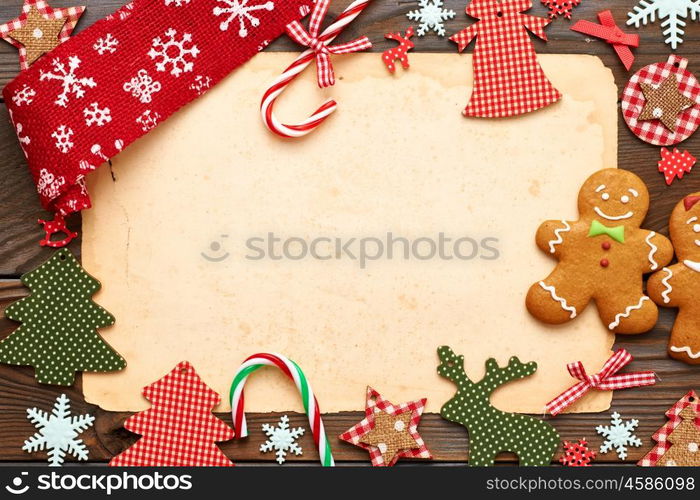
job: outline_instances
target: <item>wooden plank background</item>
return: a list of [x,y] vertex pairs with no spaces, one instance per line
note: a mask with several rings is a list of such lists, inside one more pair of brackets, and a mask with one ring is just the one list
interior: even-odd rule
[[[0,338],[7,337],[17,325],[1,316],[7,306],[29,292],[18,281],[19,275],[36,267],[51,255],[51,251],[40,247],[37,242],[41,235],[36,219],[47,215],[41,209],[22,154],[10,125],[4,103],[0,102],[0,289]],[[129,414],[104,411],[83,402],[80,377],[75,387],[65,389],[36,385],[32,369],[0,365],[0,461],[43,461],[43,453],[27,454],[21,450],[22,443],[34,430],[24,415],[26,408],[34,406],[50,409],[57,394],[66,393],[72,400],[74,413],[88,412],[97,416],[96,425],[83,434],[92,461],[105,461],[134,442],[137,437],[122,428],[122,423]],[[627,348],[635,357],[634,369],[655,369],[661,380],[655,387],[620,391],[615,394],[612,408],[627,418],[639,418],[638,436],[643,439],[643,447],[631,449],[626,464],[634,464],[652,445],[650,435],[665,422],[664,411],[690,388],[700,389],[700,366],[694,367],[670,360],[666,354],[666,342],[675,312],[662,309],[659,323],[653,331],[639,336],[619,336],[617,346]],[[620,117],[618,166],[635,172],[646,181],[653,203],[644,227],[668,234],[667,219],[675,203],[684,196],[700,189],[700,173],[692,173],[669,188],[655,168],[660,149],[641,142],[630,133]],[[638,29],[624,28],[641,35],[641,42],[632,71],[627,74],[608,44],[570,31],[571,22],[560,17],[548,29],[549,42],[533,41],[539,53],[584,53],[597,55],[613,70],[618,88],[622,89],[632,73],[645,65],[666,60],[671,51],[663,42],[659,22]],[[406,28],[409,23],[404,13],[416,7],[414,0],[376,0],[338,40],[343,41],[366,33],[375,45],[374,52],[380,52],[394,45],[382,39],[384,33]],[[468,459],[468,437],[465,429],[432,414],[424,416],[420,430],[437,461],[464,462]],[[364,413],[360,411],[328,415],[324,418],[337,462],[368,463],[367,452],[337,440],[336,436],[360,419]],[[261,455],[257,448],[264,439],[259,424],[277,420],[277,413],[250,416],[251,438],[222,444],[221,448],[237,462],[271,461],[270,455]],[[564,415],[551,420],[564,439],[573,440],[585,437],[595,446],[601,444],[593,428],[607,422],[609,413]],[[598,11],[610,8],[621,27],[636,0],[585,0],[574,11],[574,20],[583,19],[595,20]],[[89,8],[78,25],[78,32],[123,5],[125,0],[51,0],[52,7],[64,7],[78,3]],[[690,59],[689,69],[700,75],[700,24],[688,21],[684,42],[676,53]],[[0,85],[4,85],[18,73],[17,51],[8,44],[0,43]],[[431,34],[415,39],[417,52],[455,52],[455,45],[446,39]],[[470,23],[464,13],[465,0],[445,0],[446,7],[457,11],[456,19],[447,22],[447,33],[452,34]],[[302,440],[304,455],[291,460],[312,464],[318,462],[310,432]],[[1,0],[0,21],[8,20],[19,14],[22,0]],[[681,144],[696,156],[700,154],[700,133]],[[267,49],[299,51],[291,42],[282,38]],[[334,0],[331,11],[338,14],[351,0]],[[598,463],[620,463],[614,453],[598,457]],[[557,141],[556,131],[542,130],[541,141]],[[530,14],[546,16],[546,9],[537,1]],[[305,425],[305,415],[291,416],[293,425]],[[80,230],[80,216],[70,218],[71,227]],[[71,244],[73,252],[79,253],[80,240]],[[363,397],[358,393],[358,410],[363,406]],[[502,455],[501,460],[512,461],[514,456]],[[230,423],[230,414],[219,417]]]

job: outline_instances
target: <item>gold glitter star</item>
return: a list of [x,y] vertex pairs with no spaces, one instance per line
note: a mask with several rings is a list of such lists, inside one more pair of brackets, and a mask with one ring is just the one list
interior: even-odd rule
[[680,92],[678,87],[678,83],[675,76],[671,73],[657,88],[648,83],[640,83],[646,102],[641,114],[639,115],[638,120],[652,120],[656,119],[660,120],[663,125],[671,131],[675,131],[677,118],[682,111],[696,104],[693,100],[687,97]]
[[399,451],[417,448],[420,446],[409,432],[409,427],[412,413],[410,411],[394,416],[382,411],[380,411],[374,414],[374,428],[362,437],[360,442],[366,444],[377,447],[382,455],[384,463],[388,464]]
[[58,19],[51,19],[45,18],[34,6],[32,8],[27,15],[24,25],[20,28],[9,32],[8,36],[20,43],[25,47],[27,55],[27,61],[30,65],[36,61],[39,57],[52,50],[60,44],[59,35],[67,20],[66,18]]

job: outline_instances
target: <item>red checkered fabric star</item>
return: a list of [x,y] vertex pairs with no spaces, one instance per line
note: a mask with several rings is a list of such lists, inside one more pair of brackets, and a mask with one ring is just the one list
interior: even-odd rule
[[658,170],[664,174],[665,180],[667,185],[671,185],[675,178],[682,179],[686,172],[690,172],[697,159],[687,151],[680,152],[676,147],[671,151],[666,148],[661,148],[661,159],[658,163]]
[[551,20],[521,13],[533,6],[530,0],[513,0],[503,3],[493,0],[471,0],[466,9],[466,14],[480,20],[452,36],[450,40],[458,44],[459,52],[463,51],[475,37],[478,41],[473,54],[474,83],[472,95],[463,113],[465,116],[484,117],[488,118],[513,116],[533,111],[551,104],[561,99],[562,95],[547,78],[538,62],[528,31],[546,41],[544,30]]
[[564,454],[559,458],[559,462],[568,467],[589,467],[591,463],[596,457],[596,452],[589,449],[587,441],[585,439],[581,439],[577,443],[566,441],[563,442]]
[[612,45],[618,56],[628,71],[632,65],[634,60],[634,56],[629,47],[638,47],[639,43],[639,36],[635,34],[628,34],[623,32],[616,24],[610,10],[598,12],[599,24],[584,20],[577,21],[570,29],[577,32],[600,38]]
[[621,369],[632,361],[633,357],[624,349],[618,349],[605,363],[600,371],[593,375],[588,375],[583,365],[580,361],[567,364],[567,368],[571,376],[581,381],[555,398],[546,405],[546,411],[555,416],[579,399],[592,388],[603,390],[613,390],[652,385],[656,382],[655,373],[650,371],[615,374]]
[[686,395],[675,403],[665,414],[668,420],[651,438],[658,443],[636,464],[640,466],[656,466],[661,457],[665,454],[672,445],[668,438],[673,431],[683,420],[680,414],[686,407],[694,405],[696,412],[700,412],[700,400],[694,390],[690,390]]
[[299,21],[294,21],[289,24],[286,29],[288,35],[299,44],[307,47],[315,53],[317,69],[318,83],[319,87],[324,88],[335,84],[334,70],[330,60],[330,54],[346,54],[369,49],[372,45],[368,38],[364,36],[347,43],[338,45],[328,45],[328,37],[319,36],[321,24],[328,10],[330,0],[317,0],[310,17],[308,32]]
[[[417,429],[425,407],[426,399],[422,399],[403,403],[399,405],[394,405],[383,397],[376,391],[368,386],[365,413],[365,418],[357,424],[339,436],[339,439],[368,450],[373,466],[393,466],[400,457],[431,459],[432,457]],[[408,431],[415,440],[417,447],[405,450],[400,450],[389,462],[385,463],[382,453],[378,447],[361,442],[364,436],[371,432],[375,426],[375,413],[381,411],[393,416],[398,416],[408,412],[411,414]]]
[[154,406],[127,419],[123,426],[128,430],[142,436],[136,443],[110,461],[109,466],[230,466],[234,465],[221,451],[214,442],[231,440],[234,436],[234,431],[210,412],[220,401],[220,396],[202,381],[190,363],[183,361],[164,377],[156,382],[144,388],[143,394]]
[[65,23],[59,34],[59,41],[63,42],[69,39],[77,23],[87,7],[79,6],[64,8],[51,8],[45,0],[25,0],[22,8],[22,12],[20,16],[6,23],[0,25],[0,38],[11,44],[19,49],[19,55],[20,69],[25,70],[29,67],[29,63],[27,59],[27,51],[23,44],[9,36],[10,33],[23,27],[31,10],[35,8],[41,15],[47,19],[65,19]]
[[[622,94],[621,107],[624,120],[633,133],[642,140],[651,144],[661,146],[667,146],[676,144],[686,139],[693,134],[700,124],[700,84],[694,75],[685,69],[689,60],[672,54],[665,63],[657,63],[644,67],[631,77]],[[640,120],[646,101],[640,83],[646,83],[656,87],[672,75],[677,80],[679,92],[697,104],[686,108],[677,116],[675,130],[670,130],[659,120]]]

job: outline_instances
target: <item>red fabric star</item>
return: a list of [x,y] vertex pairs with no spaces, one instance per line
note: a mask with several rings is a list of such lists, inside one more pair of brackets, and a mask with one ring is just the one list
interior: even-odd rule
[[[339,436],[339,439],[368,450],[373,466],[393,466],[400,457],[432,459],[432,457],[417,429],[427,400],[425,398],[396,405],[386,400],[376,391],[368,386],[367,391],[365,418],[348,430]],[[389,463],[385,463],[382,453],[378,447],[361,442],[364,436],[371,432],[375,427],[375,414],[381,411],[393,416],[397,416],[409,412],[411,416],[408,431],[415,440],[417,445],[414,449],[401,450],[395,454]]]
[[558,460],[565,466],[572,467],[589,467],[591,463],[596,457],[596,452],[589,449],[588,444],[585,439],[581,439],[577,443],[566,441],[563,443],[564,453]]
[[51,8],[45,0],[25,0],[22,8],[22,12],[17,18],[0,25],[0,38],[11,44],[19,49],[19,55],[20,69],[24,70],[28,69],[29,65],[27,58],[27,52],[24,45],[10,37],[9,33],[23,27],[30,11],[35,7],[46,19],[66,19],[65,23],[59,35],[60,42],[66,41],[71,35],[75,27],[86,8],[85,6],[80,6],[64,8]]

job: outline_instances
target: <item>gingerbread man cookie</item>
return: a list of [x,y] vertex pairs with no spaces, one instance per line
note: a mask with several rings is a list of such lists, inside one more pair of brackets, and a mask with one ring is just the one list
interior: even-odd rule
[[664,268],[650,277],[647,286],[647,290],[652,300],[662,307],[677,307],[679,311],[669,339],[668,350],[670,356],[690,364],[700,364],[700,202],[700,192],[685,197],[674,209],[669,220],[670,234],[678,261],[678,263]]
[[658,308],[643,292],[643,275],[660,269],[672,260],[673,251],[670,241],[662,235],[640,228],[648,210],[649,198],[647,188],[640,178],[628,171],[610,168],[598,171],[585,181],[578,195],[578,207],[580,218],[576,221],[546,221],[537,230],[536,241],[539,248],[559,261],[552,273],[543,280],[533,284],[527,294],[526,307],[531,314],[545,323],[560,324],[574,319],[594,299],[601,318],[608,329],[616,333],[636,334],[651,330],[658,318]]

